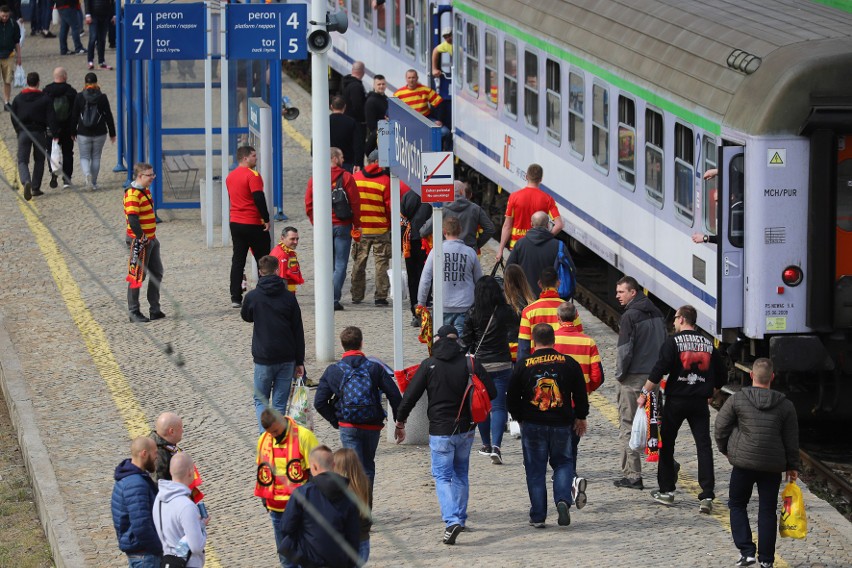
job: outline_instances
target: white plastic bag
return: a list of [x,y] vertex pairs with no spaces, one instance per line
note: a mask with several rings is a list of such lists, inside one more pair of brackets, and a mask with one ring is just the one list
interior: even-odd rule
[[22,49],[24,42],[26,35],[26,30],[23,23],[19,22],[18,21],[18,25],[20,30],[20,36],[19,45]]
[[303,378],[299,377],[295,381],[291,388],[288,406],[287,414],[300,425],[304,426],[310,430],[314,430],[313,415],[309,395],[309,389],[306,385]]
[[[408,281],[407,272],[404,270],[401,271],[402,295],[401,301],[406,303],[409,299],[408,286]],[[392,269],[388,269],[387,273],[390,283],[390,297],[396,299],[394,292],[393,285],[393,278]]]
[[55,7],[52,11],[52,25],[60,25],[60,16],[58,11]]
[[59,172],[62,168],[62,152],[61,147],[57,139],[53,139],[51,147],[50,160],[49,164],[51,172]]
[[634,451],[643,448],[647,442],[647,436],[648,422],[646,413],[644,407],[639,407],[633,421],[629,446]]
[[13,86],[17,88],[22,88],[26,86],[26,73],[22,65],[17,65],[14,74],[14,81]]
[[513,419],[508,420],[508,427],[509,433],[513,438],[518,439],[521,437],[521,431],[519,423]]

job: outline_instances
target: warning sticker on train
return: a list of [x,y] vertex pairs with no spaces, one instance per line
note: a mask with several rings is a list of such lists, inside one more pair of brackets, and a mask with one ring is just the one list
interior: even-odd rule
[[767,165],[770,167],[786,167],[786,149],[783,148],[779,149],[773,149],[771,148],[767,150]]

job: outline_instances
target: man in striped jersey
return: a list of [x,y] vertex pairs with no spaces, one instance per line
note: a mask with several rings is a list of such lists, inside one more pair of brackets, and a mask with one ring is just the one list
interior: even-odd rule
[[[559,279],[555,268],[548,266],[541,271],[538,283],[542,291],[538,299],[527,306],[522,312],[518,338],[518,361],[535,351],[536,346],[532,340],[532,329],[536,324],[545,323],[550,325],[556,330],[559,326],[557,311],[563,300],[558,296]],[[582,332],[582,324],[579,314],[573,321],[576,330]]]
[[[603,369],[599,353],[595,340],[583,333],[581,328],[576,327],[574,322],[578,317],[578,312],[575,305],[570,302],[563,302],[557,309],[559,325],[555,330],[555,340],[554,349],[560,353],[571,357],[579,364],[584,376],[587,394],[599,389],[604,380]],[[587,500],[585,492],[586,486],[585,478],[576,476],[577,452],[580,437],[575,436],[572,440],[574,463],[572,495],[577,510],[583,508]]]
[[[141,162],[134,165],[134,180],[124,191],[124,209],[126,220],[126,241],[132,253],[136,242],[137,249],[143,251],[144,271],[140,274],[141,278],[132,280],[128,275],[128,290],[127,297],[130,322],[141,323],[163,318],[165,314],[160,310],[160,285],[164,271],[160,253],[160,244],[156,236],[156,220],[150,188],[155,176],[152,165]],[[139,296],[145,273],[149,276],[148,280],[147,297],[150,308],[150,318],[141,313]]]
[[378,165],[378,149],[368,155],[366,167],[354,175],[360,198],[361,224],[361,240],[353,242],[352,249],[353,266],[351,277],[352,304],[360,304],[364,299],[366,284],[366,265],[371,249],[374,255],[376,284],[374,300],[376,306],[387,306],[390,286],[387,272],[391,258],[390,211],[390,179],[387,171]]
[[450,132],[440,119],[443,109],[438,108],[443,102],[442,97],[430,87],[419,83],[419,76],[416,70],[408,69],[405,78],[407,85],[395,91],[394,95],[414,110],[433,121],[435,125],[442,128],[442,145],[444,150],[449,150],[451,146]]

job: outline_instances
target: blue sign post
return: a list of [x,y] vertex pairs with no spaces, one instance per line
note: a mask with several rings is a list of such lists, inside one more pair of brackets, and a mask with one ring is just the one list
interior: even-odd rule
[[205,59],[207,54],[206,19],[205,7],[203,3],[191,4],[126,4],[125,49],[126,58],[130,60],[196,60]]
[[303,4],[288,5],[276,4],[229,4],[228,8],[227,23],[228,28],[227,39],[227,58],[232,59],[253,59],[302,60],[307,58],[306,32],[307,20],[307,6]]
[[418,194],[421,194],[422,164],[422,153],[441,151],[441,128],[397,98],[388,98],[388,112],[390,131],[390,153],[389,160],[391,172]]

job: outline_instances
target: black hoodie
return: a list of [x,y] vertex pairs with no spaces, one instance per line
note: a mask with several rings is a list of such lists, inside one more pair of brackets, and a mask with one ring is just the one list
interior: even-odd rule
[[56,98],[65,97],[68,103],[69,113],[68,117],[65,121],[61,122],[55,117],[55,125],[52,129],[54,138],[62,136],[70,137],[75,135],[76,129],[76,119],[73,110],[77,94],[76,90],[66,82],[58,83],[49,83],[42,91],[50,98],[52,103]]
[[19,134],[24,128],[30,131],[44,133],[52,126],[54,113],[51,99],[45,95],[43,91],[36,88],[26,87],[12,100],[12,122],[15,132]]
[[[360,522],[358,508],[346,492],[349,480],[333,472],[324,472],[313,477],[311,481],[296,489],[286,508],[281,521],[281,530],[284,536],[278,551],[286,556],[289,561],[305,568],[349,568],[357,565],[318,521],[316,515],[317,511],[336,533],[343,536],[357,557]],[[305,501],[311,505],[309,514]]]
[[368,131],[375,133],[377,129],[377,122],[384,119],[387,115],[388,109],[388,99],[387,95],[371,91],[367,96],[364,105],[364,112],[366,124]]
[[304,331],[300,308],[295,295],[287,289],[287,283],[277,275],[261,276],[255,289],[247,293],[242,303],[241,316],[245,321],[254,323],[252,342],[252,355],[255,363],[261,365],[272,365],[295,361],[295,365],[303,365],[305,354]]
[[[462,399],[468,384],[469,374],[466,357],[462,348],[457,341],[449,337],[433,343],[433,355],[423,361],[406,389],[397,412],[397,421],[404,422],[424,392],[427,392],[428,403],[429,435],[446,436],[471,431],[477,426],[472,422],[469,404],[462,405]],[[493,400],[498,395],[495,386],[480,362],[475,361],[475,371],[485,386],[489,396]],[[461,414],[457,420],[460,408]]]
[[366,92],[361,79],[355,78],[350,74],[343,77],[341,93],[346,103],[346,107],[345,114],[353,118],[359,125],[365,123],[365,106]]
[[545,228],[537,227],[529,230],[515,245],[510,254],[506,264],[507,268],[511,264],[518,264],[523,270],[534,294],[537,298],[541,292],[538,282],[542,270],[546,267],[555,267],[559,249],[559,241]]
[[[77,120],[76,127],[76,134],[91,137],[100,136],[108,133],[110,137],[116,137],[116,131],[114,119],[108,98],[99,88],[85,88],[77,94],[72,112],[72,116]],[[80,118],[88,103],[96,104],[101,117],[96,126],[90,127],[84,126]]]

